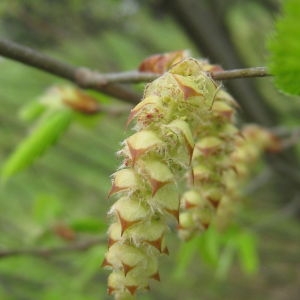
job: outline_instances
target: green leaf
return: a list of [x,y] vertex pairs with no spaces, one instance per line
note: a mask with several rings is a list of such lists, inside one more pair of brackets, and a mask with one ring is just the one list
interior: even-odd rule
[[2,169],[2,178],[7,179],[16,173],[20,171],[29,165],[48,148],[54,143],[57,139],[67,128],[70,123],[73,114],[72,111],[66,109],[61,111],[54,112],[46,117],[21,143],[8,159],[5,163]]
[[38,195],[34,203],[33,208],[33,218],[38,222],[41,224],[49,224],[53,221],[62,213],[63,209],[62,203],[59,199],[52,195],[45,194],[41,194],[39,195]]
[[70,227],[74,230],[78,232],[84,232],[97,233],[105,231],[107,229],[107,225],[106,222],[104,222],[98,219],[94,218],[87,218],[83,219],[78,219],[73,221],[70,225]]
[[259,263],[256,245],[256,241],[255,236],[249,233],[243,232],[245,233],[240,234],[239,238],[238,239],[238,251],[240,263],[242,269],[245,273],[250,275],[254,274],[258,271]]
[[46,109],[46,106],[43,104],[37,101],[34,101],[27,104],[21,109],[20,114],[21,119],[25,121],[30,122],[37,119]]
[[100,113],[93,115],[87,115],[77,112],[74,111],[74,121],[79,124],[83,127],[90,131],[91,128],[95,128],[99,123],[103,116],[104,115]]
[[276,24],[276,33],[269,41],[268,46],[270,53],[269,68],[271,72],[275,77],[275,83],[279,89],[287,93],[295,95],[300,95],[300,87],[299,83],[300,79],[300,40],[299,36],[300,16],[300,0],[287,0],[283,2],[283,16],[279,18]]
[[200,248],[199,248],[202,259],[207,263],[212,266],[217,266],[219,260],[220,242],[221,244],[220,236],[216,230],[212,227],[210,227],[204,234],[203,232],[202,238],[200,242]]
[[174,278],[178,279],[182,279],[184,276],[186,272],[186,270],[194,255],[197,251],[199,248],[201,236],[190,240],[182,244],[178,252],[177,260],[177,264],[173,273]]
[[84,256],[82,256],[82,259],[78,259],[76,263],[80,269],[81,271],[74,278],[70,284],[73,285],[72,288],[77,290],[78,291],[84,288],[84,286],[88,284],[96,274],[101,272],[101,270],[100,265],[104,258],[107,251],[107,245],[100,245],[93,247],[84,253]]
[[216,273],[217,277],[220,279],[224,279],[228,273],[233,263],[234,256],[236,248],[235,247],[235,243],[229,241],[222,252],[219,258],[218,267]]

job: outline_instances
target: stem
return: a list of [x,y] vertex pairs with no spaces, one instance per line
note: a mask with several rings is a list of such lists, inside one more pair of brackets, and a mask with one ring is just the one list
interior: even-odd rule
[[44,248],[22,249],[0,250],[0,259],[9,257],[14,256],[24,255],[29,256],[34,256],[47,257],[53,255],[63,254],[66,253],[79,251],[83,251],[87,250],[92,247],[103,243],[106,242],[106,238],[99,238],[97,239],[93,239],[79,242],[75,243],[69,244],[65,246],[49,248]]
[[[135,70],[123,72],[101,74],[96,72],[92,72],[85,69],[84,71],[89,73],[89,81],[99,84],[107,84],[116,82],[121,83],[132,83],[149,82],[154,80],[162,74],[158,74],[149,72],[140,72]],[[258,77],[262,77],[271,76],[266,67],[253,67],[251,68],[236,69],[230,70],[213,72],[209,73],[212,78],[216,80],[225,80],[245,78]]]
[[[76,67],[67,63],[60,61],[46,55],[40,53],[30,48],[5,40],[0,40],[0,55],[22,63],[73,82],[82,88],[90,88],[120,99],[130,103],[136,103],[141,99],[140,95],[124,86],[116,83],[129,83],[148,82],[153,80],[161,75],[149,72],[140,72],[135,70],[125,72],[101,74],[101,73],[82,67]],[[238,69],[214,72],[210,73],[211,77],[216,80],[225,80],[241,78],[258,77],[271,76],[266,67],[255,67],[253,68]]]
[[211,73],[211,77],[216,80],[225,80],[242,78],[261,77],[271,76],[266,67],[251,67],[253,68],[233,69],[234,70],[220,71]]
[[75,68],[72,66],[63,62],[57,61],[57,60],[40,53],[30,48],[23,46],[17,44],[9,41],[4,40],[0,40],[0,54],[6,57],[34,67],[44,71],[72,81],[74,80],[74,74]]
[[22,46],[10,41],[4,40],[0,40],[0,55],[33,67],[46,72],[71,81],[83,88],[90,88],[123,100],[130,103],[137,103],[140,99],[140,95],[124,86],[115,84],[103,85],[103,81],[101,82],[93,80],[93,76],[90,75],[95,72],[82,68],[73,66],[40,53],[28,47]]

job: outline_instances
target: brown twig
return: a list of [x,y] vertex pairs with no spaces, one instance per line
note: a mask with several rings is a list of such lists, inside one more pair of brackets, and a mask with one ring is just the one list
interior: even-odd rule
[[[102,74],[98,72],[82,67],[76,67],[48,56],[40,53],[30,48],[5,40],[0,40],[0,55],[33,67],[46,72],[71,81],[83,88],[88,88],[100,91],[107,94],[121,99],[131,103],[135,103],[139,101],[140,95],[117,83],[129,83],[148,82],[156,79],[159,75],[154,73],[134,71]],[[211,77],[216,80],[226,80],[240,78],[271,76],[266,67],[253,67],[255,68],[250,68],[230,70],[214,72],[210,73]]]
[[0,250],[0,259],[15,256],[32,256],[45,257],[67,253],[74,252],[83,251],[87,250],[92,247],[103,243],[106,242],[106,238],[102,237],[102,238],[88,240],[75,243],[72,243],[64,246],[49,248],[44,248],[22,249]]
[[[85,72],[84,76],[89,83],[98,84],[103,84],[103,85],[111,83],[131,83],[148,82],[153,80],[159,77],[159,74],[148,72],[140,72],[135,70],[123,72],[102,74],[85,69],[82,69],[78,72]],[[212,78],[216,80],[225,80],[245,78],[258,77],[262,77],[271,76],[266,67],[253,67],[251,68],[237,69],[222,71],[213,72],[209,73]]]
[[76,67],[60,61],[38,52],[32,49],[7,40],[0,40],[0,55],[33,67],[46,72],[71,81],[83,88],[88,88],[93,89],[123,100],[130,103],[137,103],[141,98],[139,94],[119,84],[103,84],[103,82],[98,82],[94,80],[93,75],[91,79],[89,75],[95,73],[84,68]]
[[266,67],[251,67],[253,68],[236,69],[224,71],[220,71],[211,73],[211,77],[216,80],[225,80],[242,78],[261,77],[271,76]]
[[113,83],[134,83],[149,82],[159,77],[160,74],[148,72],[140,72],[136,70],[122,72],[112,73],[101,73],[94,71],[92,71],[86,68],[80,68],[77,73],[77,77],[84,77],[87,85],[105,85]]

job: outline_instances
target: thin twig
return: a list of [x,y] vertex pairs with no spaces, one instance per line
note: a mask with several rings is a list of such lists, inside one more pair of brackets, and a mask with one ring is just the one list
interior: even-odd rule
[[[159,77],[160,75],[155,73],[147,72],[139,72],[135,70],[123,72],[116,73],[112,73],[100,74],[95,72],[92,74],[90,74],[90,79],[92,79],[96,82],[101,82],[104,84],[119,82],[117,83],[131,83],[148,82],[153,80]],[[246,78],[257,77],[261,77],[272,76],[268,72],[266,67],[255,67],[251,68],[237,69],[223,71],[212,72],[208,74],[214,79],[217,80],[225,80]]]
[[140,72],[136,70],[122,72],[112,73],[101,73],[84,68],[81,68],[77,74],[79,77],[82,76],[86,79],[86,84],[97,85],[105,85],[113,83],[136,83],[149,82],[154,80],[162,74],[153,73],[149,72]]
[[34,256],[45,257],[67,253],[74,252],[83,251],[87,250],[92,247],[103,243],[107,240],[103,237],[101,238],[88,240],[70,244],[64,246],[48,248],[44,248],[22,249],[0,250],[0,259],[15,256]]
[[[148,72],[130,71],[114,73],[108,73],[104,74],[82,67],[76,67],[48,56],[40,53],[30,48],[5,40],[0,40],[0,55],[14,60],[66,79],[67,79],[75,83],[82,88],[88,88],[100,91],[107,94],[121,99],[131,103],[135,103],[139,101],[140,95],[117,83],[128,83],[149,82],[159,77],[159,74]],[[210,73],[211,77],[216,80],[225,80],[241,78],[271,76],[266,67],[255,67],[253,68],[238,69],[214,72]]]
[[262,77],[271,76],[266,67],[251,67],[253,68],[236,69],[224,71],[220,71],[211,73],[211,77],[216,80],[225,80],[234,79],[245,78],[258,77]]
[[89,77],[90,75],[95,73],[84,68],[76,67],[60,61],[38,52],[30,48],[5,40],[0,40],[0,55],[33,67],[46,72],[71,81],[83,88],[88,88],[93,89],[123,100],[130,103],[137,103],[140,99],[140,95],[124,86],[117,84],[103,84],[103,82],[98,82]]
[[[104,84],[102,85],[113,83],[130,83],[149,82],[159,77],[160,75],[155,73],[147,72],[140,72],[135,70],[123,72],[102,74],[85,69],[82,68],[79,72],[84,72],[84,76],[90,84]],[[252,68],[236,69],[224,71],[211,72],[209,74],[213,79],[218,80],[225,80],[246,78],[257,77],[262,77],[271,76],[266,67],[254,67]]]

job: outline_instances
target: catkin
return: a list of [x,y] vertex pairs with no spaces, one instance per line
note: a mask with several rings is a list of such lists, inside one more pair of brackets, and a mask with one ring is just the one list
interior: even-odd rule
[[[173,66],[170,70],[146,87],[143,99],[131,112],[128,123],[135,121],[135,133],[125,140],[119,154],[124,159],[121,167],[113,176],[112,188],[109,195],[117,198],[110,211],[113,220],[108,232],[109,240],[109,246],[103,265],[111,270],[108,280],[108,293],[114,295],[116,299],[132,299],[138,290],[148,290],[151,279],[159,280],[158,259],[161,255],[168,254],[165,238],[168,227],[168,217],[173,216],[178,222],[179,216],[179,195],[178,186],[183,175],[189,168],[194,151],[195,141],[201,131],[201,125],[207,126],[207,117],[212,111],[220,92],[218,85],[204,72],[201,63],[196,60],[190,58],[185,59]],[[221,107],[220,115],[228,113]],[[224,135],[228,134],[225,127]]]
[[246,125],[241,129],[240,134],[235,137],[234,150],[229,157],[230,161],[230,168],[228,168],[224,174],[224,183],[226,187],[226,192],[223,196],[214,221],[214,225],[218,230],[222,230],[227,227],[228,224],[239,207],[239,201],[242,197],[242,189],[244,186],[253,169],[252,167],[255,165],[265,151],[276,152],[279,150],[280,146],[279,141],[271,132],[264,128],[257,125],[251,125]]
[[[181,203],[180,222],[178,232],[180,238],[186,240],[206,230],[213,222],[227,189],[225,182],[225,171],[231,167],[230,162],[230,155],[234,148],[234,142],[238,133],[238,129],[234,126],[235,118],[235,108],[237,105],[232,97],[219,87],[216,91],[212,105],[196,126],[194,135],[196,141],[192,159],[192,168],[186,176],[188,179],[188,189],[183,194],[181,198]],[[213,67],[203,60],[201,64],[202,69],[209,70]]]

